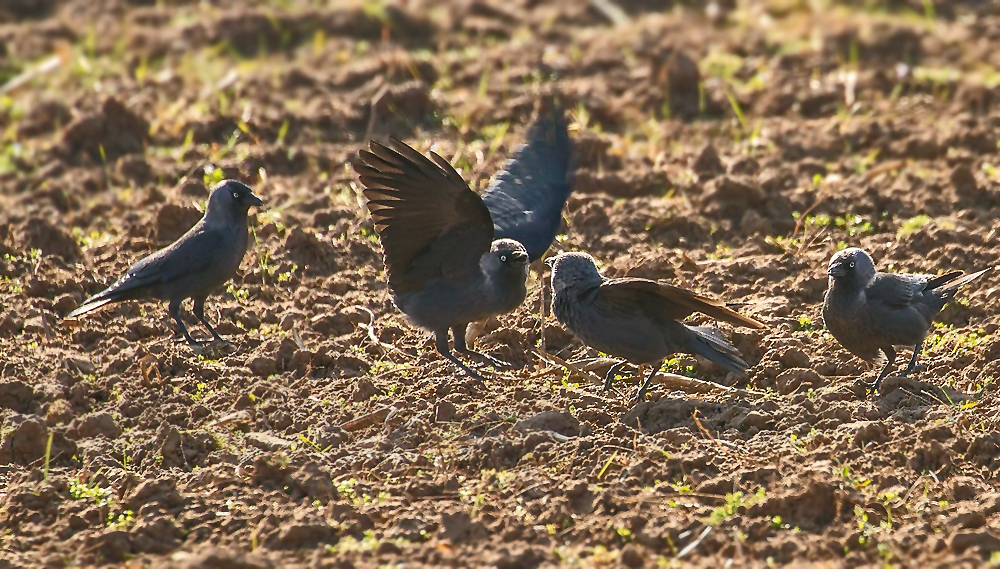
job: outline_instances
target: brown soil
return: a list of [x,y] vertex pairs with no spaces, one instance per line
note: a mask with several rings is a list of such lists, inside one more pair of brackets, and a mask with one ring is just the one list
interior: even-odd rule
[[[627,20],[617,26],[589,3],[524,0],[349,2],[5,0],[0,2],[0,79],[13,82],[0,101],[0,521],[0,567],[99,565],[217,567],[434,565],[520,567],[564,565],[975,567],[996,560],[1000,549],[1000,381],[1000,291],[995,276],[973,284],[945,312],[913,379],[889,378],[878,395],[865,400],[859,378],[873,375],[823,331],[820,315],[827,258],[845,244],[868,248],[881,268],[902,271],[974,270],[998,262],[1000,176],[994,168],[1000,134],[1000,9],[986,2],[837,2],[815,13],[798,2],[680,2],[663,13],[661,1],[617,0]],[[587,250],[604,262],[606,273],[660,277],[729,300],[772,326],[768,332],[727,331],[754,366],[744,391],[703,391],[675,382],[631,408],[632,381],[605,394],[593,380],[539,359],[538,280],[525,307],[487,329],[478,346],[514,365],[480,384],[458,375],[435,354],[427,335],[408,327],[388,299],[379,252],[348,162],[367,137],[398,136],[449,157],[481,186],[521,138],[532,113],[555,98],[570,110],[580,165],[558,248]],[[60,318],[142,256],[175,238],[197,219],[209,182],[221,174],[250,182],[271,206],[254,220],[255,245],[230,289],[209,300],[210,317],[235,345],[198,354],[171,341],[175,330],[162,306],[126,302],[69,327]],[[597,356],[548,319],[544,349],[571,363]],[[669,369],[727,385],[735,380],[705,361],[681,357]]]

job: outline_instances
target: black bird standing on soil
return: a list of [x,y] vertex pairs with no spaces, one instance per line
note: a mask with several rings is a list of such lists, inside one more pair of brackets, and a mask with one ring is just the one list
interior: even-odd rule
[[355,165],[382,245],[392,300],[413,324],[434,332],[438,352],[473,378],[481,377],[450,352],[448,334],[451,330],[456,352],[476,356],[498,367],[503,363],[467,348],[465,333],[468,324],[515,310],[525,300],[528,262],[543,255],[556,235],[569,189],[567,178],[571,150],[563,113],[556,111],[543,116],[530,130],[528,141],[504,167],[481,199],[446,160],[431,151],[431,160],[400,141],[390,138],[391,147],[374,142],[359,154],[361,163]]
[[829,279],[823,309],[823,316],[826,327],[844,348],[859,358],[874,364],[883,353],[887,361],[874,382],[869,387],[869,394],[876,390],[894,365],[897,354],[894,345],[913,346],[913,352],[908,366],[902,374],[903,378],[916,369],[916,361],[935,317],[962,286],[980,277],[993,267],[965,275],[960,271],[953,271],[942,275],[900,274],[876,272],[873,260],[867,252],[858,248],[849,248],[838,252],[831,258],[828,269]]
[[738,326],[762,329],[766,325],[730,310],[722,303],[683,289],[662,282],[636,278],[605,279],[600,273],[593,258],[586,253],[562,253],[545,261],[552,267],[553,313],[560,323],[591,347],[623,359],[611,367],[605,378],[604,388],[609,389],[614,376],[627,361],[636,364],[653,363],[654,367],[638,391],[634,401],[640,401],[666,357],[677,352],[700,355],[732,372],[743,375],[749,366],[717,329],[685,325],[679,321],[696,311]]
[[248,211],[250,207],[260,207],[264,203],[249,187],[235,180],[223,180],[212,189],[204,215],[201,220],[171,245],[141,260],[132,266],[123,277],[103,291],[86,300],[83,305],[72,311],[66,318],[76,318],[110,303],[128,300],[153,299],[169,301],[168,311],[190,346],[201,344],[192,338],[181,318],[181,302],[189,297],[194,299],[194,315],[208,328],[216,341],[224,341],[204,316],[204,304],[208,295],[235,275],[245,254],[248,243]]

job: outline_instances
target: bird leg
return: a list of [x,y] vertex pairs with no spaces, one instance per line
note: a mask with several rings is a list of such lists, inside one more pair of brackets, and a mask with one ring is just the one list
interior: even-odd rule
[[[435,331],[435,343],[437,351],[445,358],[450,361],[469,376],[475,379],[483,380],[482,376],[470,368],[452,353],[449,346],[448,329]],[[456,344],[458,336],[456,336]]]
[[190,346],[200,346],[202,343],[194,339],[189,333],[181,317],[181,299],[171,300],[168,306],[168,313],[175,321],[179,327],[182,334],[185,339]]
[[905,371],[901,374],[902,378],[907,376],[914,371],[918,367],[916,363],[919,355],[921,353],[923,340],[914,346],[912,355],[909,363]]
[[612,382],[615,377],[617,373],[623,366],[627,364],[627,360],[621,360],[612,365],[605,376],[603,389],[606,391],[611,388]]
[[486,362],[494,368],[510,367],[510,364],[492,357],[486,354],[475,351],[468,348],[465,341],[465,325],[461,326],[456,326],[452,327],[452,333],[454,340],[456,351],[463,354],[479,358]]
[[887,360],[885,365],[875,380],[868,388],[868,395],[870,395],[876,391],[880,385],[882,381],[888,374],[890,370],[893,366],[897,355],[895,350],[892,346],[882,347],[881,350],[886,356]]
[[204,305],[206,298],[204,297],[196,297],[194,300],[193,313],[198,319],[211,333],[215,341],[226,344],[230,343],[220,336],[205,317],[204,314]]
[[653,378],[662,366],[664,362],[661,360],[653,366],[650,372],[641,386],[632,402],[634,404],[640,403],[646,393]]
[[540,334],[540,347],[542,352],[546,353],[545,330],[546,306],[545,298],[546,284],[543,273],[544,266],[539,259],[537,270],[537,274],[539,275],[540,287],[539,302],[540,300],[539,312]]

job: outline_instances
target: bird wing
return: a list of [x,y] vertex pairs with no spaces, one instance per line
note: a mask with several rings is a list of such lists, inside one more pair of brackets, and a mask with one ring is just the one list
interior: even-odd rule
[[633,278],[607,279],[594,293],[594,306],[606,312],[623,315],[650,314],[660,319],[681,320],[694,312],[700,312],[718,320],[725,321],[737,326],[764,329],[766,325],[727,308],[724,303],[672,285],[652,280]]
[[123,292],[140,288],[177,281],[187,276],[205,271],[221,261],[220,256],[225,250],[217,245],[225,238],[221,231],[207,228],[200,223],[172,245],[141,260],[132,266],[125,275],[112,287],[117,292]]
[[877,273],[875,279],[865,292],[868,302],[880,303],[895,309],[902,309],[911,306],[918,295],[927,290],[931,290],[961,274],[961,270],[936,277],[931,275],[913,274]]
[[142,289],[177,281],[189,275],[201,272],[218,263],[224,263],[225,259],[221,257],[223,250],[217,244],[225,237],[220,231],[207,229],[202,220],[177,241],[170,246],[144,258],[132,266],[123,277],[104,290],[88,299],[80,306],[71,312],[67,317],[77,317],[97,309],[106,304],[117,301],[142,297]]
[[526,144],[522,145],[495,176],[483,197],[494,223],[496,238],[511,238],[525,246],[532,261],[540,258],[548,249],[560,228],[562,211],[571,188],[569,177],[571,158],[571,145],[565,119],[561,110],[554,110],[539,119],[530,129]]
[[364,187],[364,194],[382,244],[390,285],[397,293],[421,289],[427,280],[438,278],[460,279],[473,275],[478,269],[480,257],[489,250],[493,240],[494,229],[490,213],[479,196],[472,190],[448,162],[432,151],[433,162],[412,148],[397,140],[390,138],[391,148],[376,142],[370,143],[370,150],[361,150],[359,154],[362,164],[354,165]]

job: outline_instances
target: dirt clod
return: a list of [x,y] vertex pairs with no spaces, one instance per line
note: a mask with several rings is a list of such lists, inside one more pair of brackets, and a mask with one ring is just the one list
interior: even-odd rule
[[149,122],[129,109],[114,97],[108,97],[103,103],[99,111],[82,116],[69,124],[63,134],[63,139],[70,153],[84,153],[97,163],[107,163],[115,161],[121,155],[142,152],[149,137]]
[[550,411],[538,414],[520,421],[515,424],[513,428],[524,431],[552,431],[567,436],[576,436],[580,434],[581,430],[581,426],[578,420],[568,413]]

